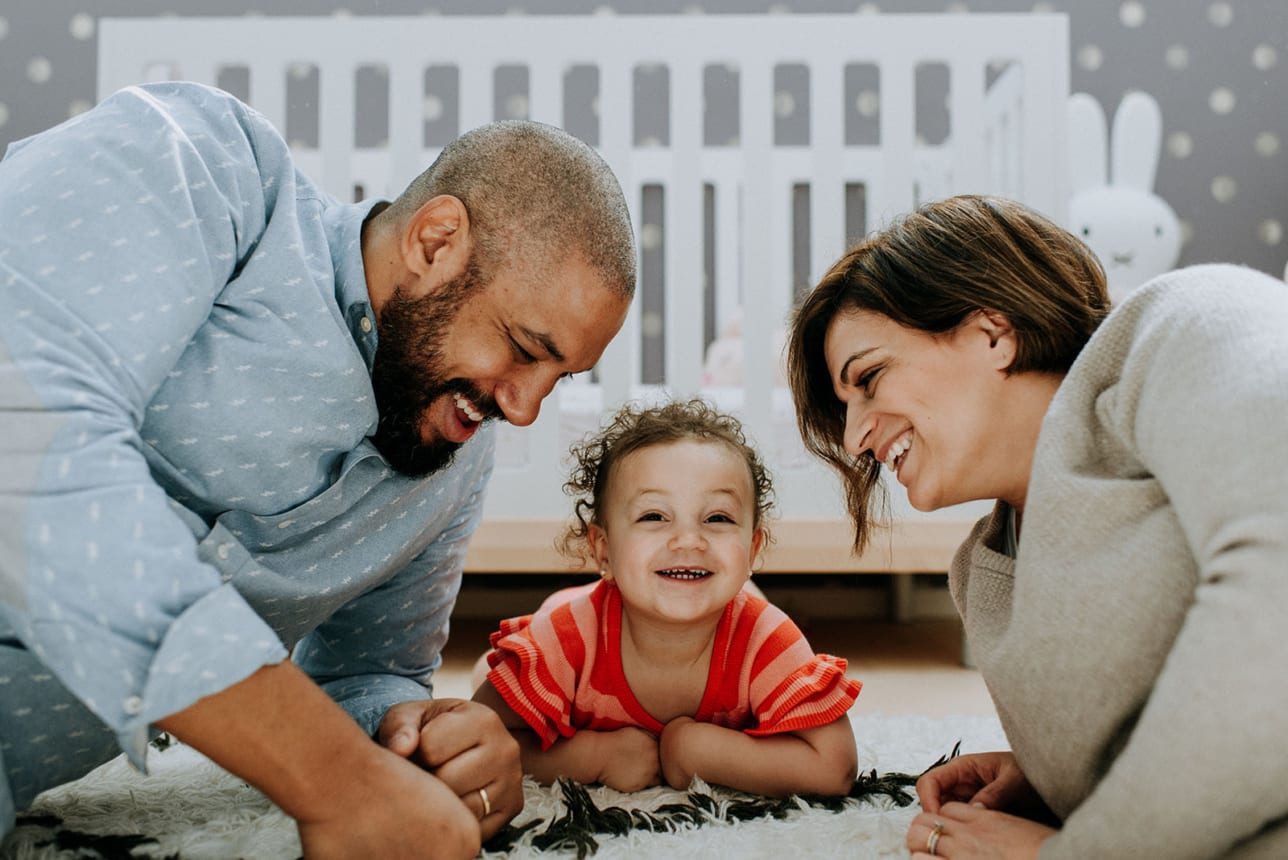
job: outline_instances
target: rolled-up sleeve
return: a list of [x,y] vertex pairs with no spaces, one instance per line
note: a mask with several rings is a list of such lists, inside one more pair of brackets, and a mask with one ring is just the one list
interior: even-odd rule
[[286,150],[261,137],[260,119],[213,90],[177,87],[125,90],[97,109],[11,149],[0,166],[0,515],[0,605],[25,644],[120,737],[126,752],[141,760],[148,725],[287,656],[277,635],[198,553],[192,530],[150,473],[140,433],[150,402],[199,328],[205,324],[224,284],[253,249],[280,187],[271,174],[285,163]]

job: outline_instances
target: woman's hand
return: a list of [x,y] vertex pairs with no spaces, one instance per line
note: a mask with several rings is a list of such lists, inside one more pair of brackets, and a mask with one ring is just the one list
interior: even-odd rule
[[1033,860],[1037,855],[1042,843],[1057,831],[1027,819],[959,802],[948,802],[935,812],[921,812],[911,824],[905,841],[913,860],[935,857],[957,860]]
[[923,809],[929,813],[937,813],[943,804],[954,801],[981,806],[988,809],[1007,811],[1033,818],[1049,818],[1049,812],[1019,767],[1011,752],[994,752],[959,756],[921,776],[916,783],[916,790]]

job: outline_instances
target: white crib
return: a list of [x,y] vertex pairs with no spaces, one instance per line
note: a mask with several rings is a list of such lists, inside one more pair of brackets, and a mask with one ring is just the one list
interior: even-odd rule
[[[942,571],[981,504],[927,514],[912,512],[897,484],[891,492],[897,526],[860,559],[853,556],[835,476],[806,456],[797,436],[788,391],[773,383],[777,358],[764,346],[746,350],[741,387],[701,389],[703,350],[723,324],[741,308],[744,344],[769,345],[787,318],[802,280],[811,284],[853,239],[923,201],[965,191],[1013,196],[1061,222],[1066,206],[1064,107],[1068,94],[1068,26],[1063,15],[800,15],[658,15],[104,19],[99,28],[98,96],[144,80],[180,78],[218,84],[240,80],[247,100],[287,133],[304,170],[340,197],[395,194],[436,156],[435,123],[453,135],[504,115],[524,115],[578,132],[601,151],[623,184],[637,229],[655,208],[662,227],[643,231],[640,298],[591,380],[562,384],[531,428],[502,427],[496,474],[466,568],[499,572],[569,570],[551,545],[569,507],[561,489],[569,441],[597,425],[604,412],[626,399],[700,393],[739,413],[775,472],[779,517],[766,571]],[[947,71],[947,137],[931,144],[917,138],[917,74],[930,66]],[[789,71],[805,82],[806,133],[784,142],[779,79]],[[317,139],[291,136],[300,80],[316,83]],[[387,114],[387,135],[363,146],[358,100]],[[709,119],[717,108],[735,116],[735,130],[723,140],[709,140]],[[855,100],[874,116],[875,134],[850,127]],[[660,99],[645,92],[643,70],[667,82]],[[641,134],[642,116],[651,108],[660,119],[661,134]],[[383,67],[388,86],[370,95],[370,67]],[[593,81],[579,119],[573,83]],[[649,349],[661,357],[661,369],[645,367]],[[441,78],[456,84],[446,96],[434,89]]]

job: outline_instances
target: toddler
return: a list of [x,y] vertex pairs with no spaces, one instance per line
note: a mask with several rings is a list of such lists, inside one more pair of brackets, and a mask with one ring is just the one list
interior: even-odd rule
[[857,772],[857,750],[847,713],[862,685],[845,676],[845,660],[814,653],[795,623],[746,584],[767,536],[764,520],[772,503],[772,482],[757,453],[748,445],[737,420],[696,399],[648,408],[626,406],[600,433],[573,447],[574,471],[564,488],[575,497],[575,520],[562,542],[562,550],[591,557],[601,573],[600,581],[556,592],[532,615],[505,620],[491,638],[487,677],[473,698],[494,708],[519,741],[525,771],[546,784],[561,776],[630,792],[663,782],[683,790],[695,776],[739,790],[767,795],[848,793]]

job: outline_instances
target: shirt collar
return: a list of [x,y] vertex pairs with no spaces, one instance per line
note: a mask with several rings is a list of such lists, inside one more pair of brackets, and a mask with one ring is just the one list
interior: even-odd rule
[[323,213],[323,224],[327,237],[334,271],[336,300],[342,315],[370,371],[374,359],[376,344],[376,328],[363,261],[361,241],[362,225],[374,207],[383,201],[377,198],[370,198],[357,203],[331,206]]

